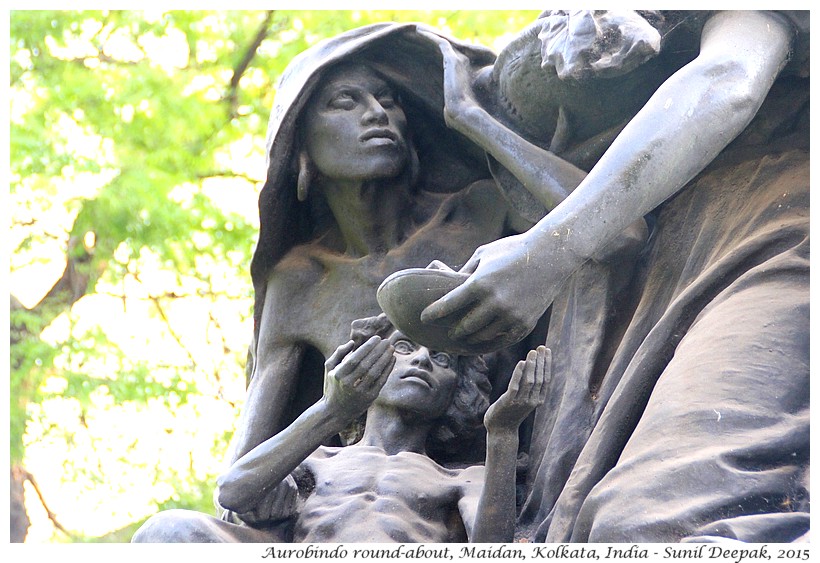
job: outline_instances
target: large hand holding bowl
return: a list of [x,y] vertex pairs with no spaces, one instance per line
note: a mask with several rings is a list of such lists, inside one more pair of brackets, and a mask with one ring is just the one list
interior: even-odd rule
[[420,318],[421,312],[428,306],[460,285],[468,278],[468,274],[456,272],[440,262],[436,261],[427,267],[407,269],[396,272],[385,279],[377,290],[377,299],[382,309],[394,325],[411,340],[434,350],[467,355],[481,354],[496,351],[515,343],[519,338],[500,336],[494,340],[475,343],[452,339],[448,334],[452,327],[446,319],[430,323],[423,323]]

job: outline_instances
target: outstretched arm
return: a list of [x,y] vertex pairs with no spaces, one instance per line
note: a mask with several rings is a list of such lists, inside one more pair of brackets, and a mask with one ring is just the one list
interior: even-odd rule
[[551,377],[551,350],[541,346],[529,352],[526,359],[518,363],[513,373],[507,390],[487,411],[484,420],[487,431],[487,448],[484,480],[469,540],[475,543],[509,542],[513,540],[516,516],[515,492],[519,426],[532,411],[545,400]]
[[325,440],[342,430],[368,407],[377,396],[394,363],[392,345],[375,335],[356,349],[352,340],[338,349],[327,361],[328,372],[325,396],[304,412],[288,427],[241,457],[217,481],[218,491],[217,495],[219,505],[240,514],[251,512],[270,490],[278,485]]
[[523,337],[530,332],[569,276],[625,228],[677,192],[719,154],[750,123],[787,60],[793,33],[789,24],[776,15],[764,12],[719,12],[704,26],[700,55],[665,82],[619,136],[580,185],[530,231],[480,247],[461,271],[473,274],[459,287],[428,307],[422,314],[423,322],[452,324],[451,338],[471,343],[489,341],[504,331]]
[[432,33],[421,31],[419,32],[436,42],[442,52],[444,69],[444,117],[448,126],[461,133],[499,161],[509,171],[549,210],[565,199],[586,176],[585,172],[551,152],[529,142],[498,121],[479,104],[472,90],[474,78],[470,70],[470,63],[467,57],[457,51],[449,41]]

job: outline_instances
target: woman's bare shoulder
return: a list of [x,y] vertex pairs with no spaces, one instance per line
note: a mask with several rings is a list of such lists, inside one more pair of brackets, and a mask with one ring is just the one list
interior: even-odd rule
[[271,271],[268,278],[268,290],[272,290],[289,293],[293,291],[298,291],[302,292],[320,281],[324,269],[322,257],[329,252],[317,244],[302,244],[291,249],[276,265]]
[[484,179],[473,182],[457,192],[448,193],[442,193],[424,192],[419,204],[435,212],[446,211],[450,213],[457,212],[473,215],[477,213],[486,214],[506,210],[506,203],[501,193],[492,179]]
[[315,299],[315,289],[320,284],[323,270],[320,264],[313,257],[309,249],[298,246],[289,251],[276,265],[268,275],[263,308],[261,332],[280,343],[303,341],[306,331],[312,330],[318,319],[311,318],[312,307],[305,305]]

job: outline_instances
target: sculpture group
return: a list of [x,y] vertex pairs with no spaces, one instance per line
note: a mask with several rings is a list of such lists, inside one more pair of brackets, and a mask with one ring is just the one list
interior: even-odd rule
[[[324,41],[296,57],[282,77],[269,127],[267,180],[260,195],[260,235],[251,269],[256,295],[248,393],[227,470],[216,485],[221,518],[183,511],[160,512],[140,528],[133,541],[380,542],[507,542],[515,540],[558,542],[775,542],[807,540],[809,525],[809,145],[808,12],[553,11],[545,13],[497,55],[417,24],[376,24]],[[433,291],[437,279],[458,280],[451,291]]]

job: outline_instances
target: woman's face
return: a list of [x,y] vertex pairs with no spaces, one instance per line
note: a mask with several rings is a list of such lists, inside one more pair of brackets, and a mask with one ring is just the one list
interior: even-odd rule
[[318,170],[328,178],[342,180],[370,180],[396,177],[403,171],[407,162],[406,119],[404,112],[397,102],[394,92],[388,84],[365,67],[344,67],[331,73],[311,99],[305,115],[305,145],[309,156]]

